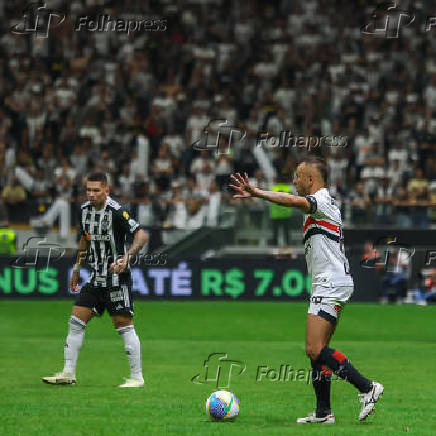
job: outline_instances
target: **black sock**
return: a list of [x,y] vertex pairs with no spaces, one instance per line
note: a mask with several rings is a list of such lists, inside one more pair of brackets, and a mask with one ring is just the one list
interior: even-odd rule
[[312,368],[312,382],[313,386],[316,396],[317,401],[316,410],[316,417],[323,417],[331,413],[330,398],[331,376],[331,372],[327,370],[324,365],[322,365],[316,361],[311,360]]
[[351,383],[362,393],[366,393],[370,391],[372,387],[372,382],[363,376],[349,361],[346,356],[339,351],[325,346],[321,351],[317,362],[325,365],[332,370],[335,374]]

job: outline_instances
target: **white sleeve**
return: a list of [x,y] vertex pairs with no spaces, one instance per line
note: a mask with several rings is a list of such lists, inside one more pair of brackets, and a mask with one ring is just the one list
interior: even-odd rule
[[310,202],[310,207],[309,214],[314,216],[314,218],[321,218],[325,217],[336,221],[338,218],[338,210],[333,199],[322,192],[318,192],[313,195],[311,195],[304,197]]

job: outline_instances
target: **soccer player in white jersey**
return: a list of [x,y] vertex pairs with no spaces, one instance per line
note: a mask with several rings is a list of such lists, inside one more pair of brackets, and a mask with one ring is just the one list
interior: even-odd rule
[[[114,325],[123,340],[130,367],[130,377],[119,388],[144,387],[142,372],[140,342],[133,324],[133,301],[131,289],[132,282],[129,265],[129,256],[135,256],[147,241],[147,236],[144,230],[130,215],[128,211],[108,195],[109,189],[106,174],[99,172],[88,175],[86,185],[88,201],[82,204],[78,218],[81,238],[79,244],[76,261],[70,281],[70,288],[77,293],[78,288],[80,266],[88,255],[92,272],[88,281],[82,288],[73,306],[64,352],[64,367],[62,371],[52,376],[42,378],[43,382],[56,385],[76,383],[76,364],[83,341],[87,323],[95,316],[101,316],[106,309],[111,317]],[[134,235],[133,243],[125,253],[125,238],[127,234]]]
[[306,354],[310,358],[312,367],[312,380],[316,398],[316,411],[306,417],[298,418],[296,423],[321,423],[334,424],[335,418],[330,406],[331,371],[352,384],[359,390],[359,399],[362,405],[358,420],[364,420],[372,411],[384,389],[382,384],[368,379],[361,375],[342,352],[329,346],[340,312],[353,293],[353,280],[350,274],[348,262],[344,252],[341,215],[338,206],[325,187],[327,175],[325,160],[315,156],[308,156],[298,165],[293,182],[298,192],[298,196],[280,192],[265,191],[251,185],[246,173],[242,177],[239,173],[230,175],[234,184],[228,185],[237,192],[233,198],[258,197],[285,206],[296,207],[305,213],[303,226],[306,261],[312,281],[312,288],[306,326]]

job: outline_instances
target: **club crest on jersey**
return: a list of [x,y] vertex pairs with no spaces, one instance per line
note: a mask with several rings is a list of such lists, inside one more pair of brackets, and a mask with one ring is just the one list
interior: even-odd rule
[[109,226],[109,216],[106,214],[104,214],[102,223],[101,224],[101,229],[105,231],[108,230]]

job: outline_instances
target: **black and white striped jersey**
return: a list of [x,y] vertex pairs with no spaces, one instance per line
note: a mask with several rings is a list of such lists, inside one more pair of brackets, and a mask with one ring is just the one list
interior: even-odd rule
[[121,257],[126,253],[125,240],[127,234],[135,234],[141,227],[138,222],[134,220],[123,206],[108,195],[104,207],[100,210],[96,210],[94,206],[88,201],[81,205],[79,220],[81,235],[84,235],[89,242],[88,255],[88,261],[92,269],[92,273],[88,281],[92,286],[105,287],[118,286],[130,282],[130,270],[128,266],[122,274],[113,274],[109,272],[109,265]]

